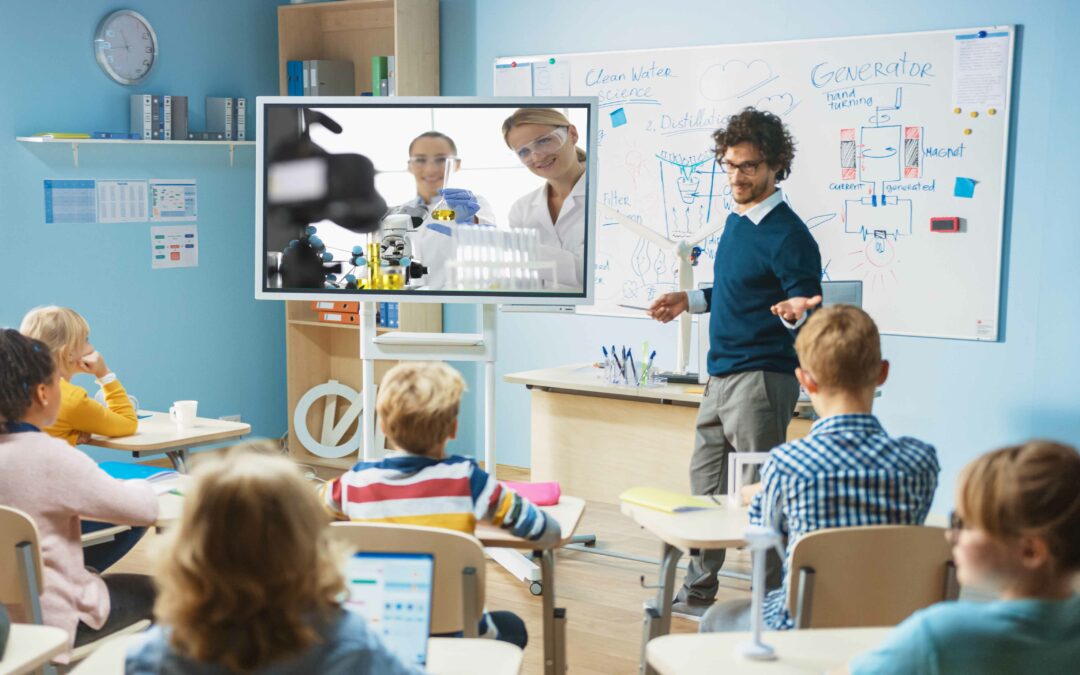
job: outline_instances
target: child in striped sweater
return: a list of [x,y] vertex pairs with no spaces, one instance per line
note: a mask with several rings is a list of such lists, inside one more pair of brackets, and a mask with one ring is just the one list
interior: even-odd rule
[[[524,498],[503,486],[468,457],[443,456],[447,442],[456,436],[458,410],[465,383],[459,374],[447,365],[435,361],[398,364],[385,374],[377,396],[377,414],[382,431],[398,451],[377,462],[360,462],[342,476],[326,483],[322,489],[323,505],[338,519],[359,522],[378,522],[440,527],[472,534],[478,521],[488,522],[545,547],[561,538],[560,524]],[[520,618],[509,612],[486,612],[480,627],[480,634],[525,646],[528,635]]]

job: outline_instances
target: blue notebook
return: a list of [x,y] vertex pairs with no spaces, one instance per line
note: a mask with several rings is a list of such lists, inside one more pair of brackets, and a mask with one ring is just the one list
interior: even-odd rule
[[177,475],[177,471],[167,468],[131,463],[105,461],[99,463],[99,467],[112,477],[120,480],[141,479],[151,481],[160,480]]

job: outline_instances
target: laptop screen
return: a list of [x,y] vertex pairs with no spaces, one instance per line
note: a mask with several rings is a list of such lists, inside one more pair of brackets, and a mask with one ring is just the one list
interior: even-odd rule
[[353,555],[348,559],[346,570],[349,592],[347,607],[364,616],[372,630],[379,634],[386,646],[407,664],[426,665],[428,637],[430,633],[434,562],[432,554],[360,552]]
[[862,281],[858,280],[851,281],[824,281],[821,283],[823,294],[823,306],[829,306],[839,304],[846,304],[861,308],[862,306]]

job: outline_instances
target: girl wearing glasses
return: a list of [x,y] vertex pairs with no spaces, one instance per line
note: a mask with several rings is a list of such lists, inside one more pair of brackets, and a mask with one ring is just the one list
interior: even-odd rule
[[521,108],[504,121],[502,129],[505,142],[531,172],[545,180],[544,185],[517,200],[511,208],[508,221],[511,228],[533,228],[540,232],[541,253],[556,261],[558,285],[582,287],[584,271],[585,199],[585,183],[586,153],[576,146],[579,136],[576,128],[561,112],[546,108]]
[[918,612],[903,622],[877,650],[855,658],[850,665],[851,673],[1075,673],[1080,662],[1080,595],[1075,592],[1080,560],[1080,455],[1074,447],[1047,441],[1034,441],[985,454],[968,465],[961,474],[956,509],[948,532],[961,586],[983,587],[998,597],[994,602],[945,602]]
[[[460,169],[461,163],[455,142],[447,135],[438,131],[429,131],[421,134],[410,143],[408,167],[416,182],[417,197],[389,210],[388,214],[407,214],[414,220],[411,242],[415,259],[428,268],[428,272],[422,279],[424,285],[434,289],[442,288],[446,284],[445,263],[453,257],[452,234],[456,223],[495,225],[495,217],[490,205],[483,197],[465,189],[455,188],[443,189],[447,163],[452,163],[454,172]],[[453,221],[443,221],[432,218],[431,209],[443,200],[456,213]]]

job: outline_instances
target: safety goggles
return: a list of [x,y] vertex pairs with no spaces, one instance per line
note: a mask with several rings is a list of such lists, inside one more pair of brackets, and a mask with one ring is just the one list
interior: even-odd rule
[[453,155],[442,155],[432,156],[418,155],[418,156],[409,156],[408,163],[410,167],[421,168],[425,168],[429,166],[434,166],[442,170],[448,161],[455,161],[459,158]]
[[567,127],[558,127],[552,131],[516,149],[515,152],[519,160],[524,164],[534,163],[538,157],[546,157],[559,151],[567,142],[569,135]]

